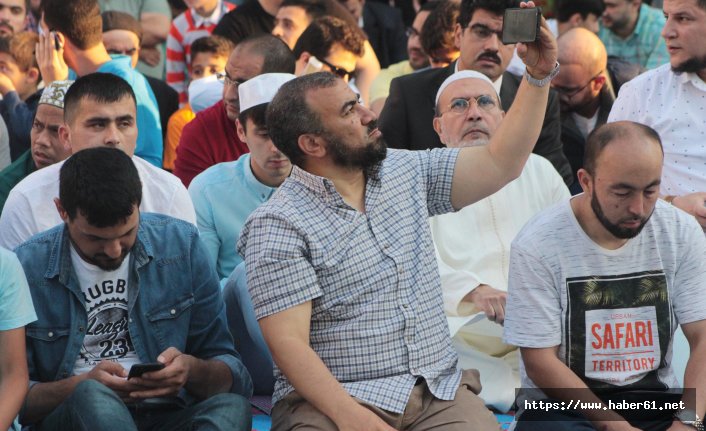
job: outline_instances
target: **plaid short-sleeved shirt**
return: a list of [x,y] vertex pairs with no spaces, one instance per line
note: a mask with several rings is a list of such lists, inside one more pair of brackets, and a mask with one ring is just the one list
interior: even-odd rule
[[666,21],[662,11],[651,7],[643,3],[640,8],[638,21],[632,34],[625,40],[605,27],[601,26],[598,36],[605,45],[608,55],[620,57],[629,62],[638,64],[647,69],[653,69],[669,61],[669,56],[664,39],[660,35]]
[[[452,177],[458,151],[450,148],[416,152],[389,150],[387,159],[368,172],[365,196],[366,213],[360,213],[345,203],[330,180],[310,174],[296,167],[267,203],[257,209],[245,224],[238,245],[239,252],[245,256],[249,288],[258,319],[312,300],[310,345],[342,385],[352,396],[392,412],[402,413],[417,378],[422,376],[438,399],[452,400],[460,382],[460,372],[443,311],[440,283],[427,217],[453,211],[450,201]],[[277,402],[294,389],[277,367],[273,402]]]

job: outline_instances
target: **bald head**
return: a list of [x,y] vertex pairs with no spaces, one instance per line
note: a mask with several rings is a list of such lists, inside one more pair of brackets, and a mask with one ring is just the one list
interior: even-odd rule
[[597,35],[586,29],[578,27],[565,32],[558,39],[559,61],[562,66],[572,64],[578,65],[582,68],[589,72],[590,75],[595,75],[607,68],[607,55],[606,48]]

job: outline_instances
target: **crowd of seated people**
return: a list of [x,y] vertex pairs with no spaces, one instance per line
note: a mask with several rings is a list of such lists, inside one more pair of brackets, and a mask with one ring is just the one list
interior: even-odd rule
[[[0,0],[0,430],[332,430],[359,431],[426,430],[702,430],[706,410],[706,30],[706,0],[397,0]],[[503,28],[517,23],[508,10],[541,7],[535,40],[504,45]],[[267,414],[266,422],[253,422],[257,409]]]

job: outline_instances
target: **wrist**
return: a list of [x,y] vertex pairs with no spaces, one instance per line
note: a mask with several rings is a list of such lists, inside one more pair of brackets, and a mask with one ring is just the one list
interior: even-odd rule
[[558,60],[555,64],[553,69],[547,72],[548,71],[539,70],[534,68],[526,67],[525,72],[525,78],[531,86],[539,87],[543,87],[547,85],[559,72],[560,66]]

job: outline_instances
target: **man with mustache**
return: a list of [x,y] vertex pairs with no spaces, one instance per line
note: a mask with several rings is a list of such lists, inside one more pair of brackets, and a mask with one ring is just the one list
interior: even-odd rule
[[[433,240],[436,248],[444,300],[444,309],[452,329],[453,345],[459,355],[459,364],[462,369],[478,369],[483,389],[479,395],[486,405],[504,413],[510,409],[515,399],[515,388],[519,387],[519,350],[502,342],[502,328],[505,312],[510,243],[526,222],[538,212],[569,197],[568,189],[552,165],[542,157],[531,154],[520,176],[497,192],[454,213],[435,216],[429,219]],[[487,146],[506,116],[490,79],[478,72],[466,70],[455,73],[443,82],[437,94],[434,127],[444,145],[450,148]],[[478,312],[488,318],[473,318]]]
[[301,76],[283,85],[267,109],[267,128],[274,144],[293,164],[292,172],[271,198],[251,214],[238,240],[238,251],[245,256],[248,287],[259,323],[276,364],[272,431],[295,429],[389,431],[396,429],[490,430],[499,426],[477,395],[480,388],[476,370],[461,371],[449,338],[427,217],[457,210],[493,193],[520,174],[540,130],[549,90],[548,83],[557,72],[556,43],[545,24],[536,43],[521,46],[520,54],[528,66],[514,107],[487,146],[426,151],[388,151],[372,111],[360,104],[360,97],[342,80],[327,72]]
[[665,145],[665,162],[661,189],[664,200],[695,216],[702,227],[706,228],[706,148],[703,142],[706,135],[706,45],[706,0],[665,0],[663,8],[666,22],[662,31],[670,58],[670,63],[643,74],[623,86],[613,106],[608,121],[631,120],[651,126],[658,131]]
[[29,6],[29,0],[0,0],[0,36],[10,36],[18,32],[22,31],[27,27]]
[[[483,73],[493,81],[500,95],[503,109],[507,110],[514,100],[521,78],[505,72],[513,55],[514,45],[504,45],[500,42],[504,9],[517,6],[516,0],[463,0],[461,4],[461,10],[455,32],[456,44],[462,53],[457,61],[442,69],[425,71],[394,79],[390,87],[390,94],[380,115],[380,128],[391,148],[419,150],[443,146],[432,127],[434,108],[434,97],[441,83],[456,70],[473,70]],[[562,151],[560,136],[559,103],[556,95],[552,90],[546,110],[541,134],[532,152],[549,159],[568,185],[572,182],[571,169]]]
[[[521,392],[517,400],[520,410],[517,430],[549,429],[554,430],[594,429],[607,430],[677,430],[704,429],[700,422],[706,410],[706,368],[706,298],[702,292],[706,281],[706,238],[693,218],[659,199],[663,159],[663,151],[659,136],[652,128],[633,122],[624,121],[605,125],[592,132],[587,141],[584,167],[578,171],[579,181],[585,192],[540,213],[527,223],[512,243],[504,341],[520,348],[523,364]],[[683,380],[690,389],[682,393],[671,365],[672,341],[677,323],[681,326],[692,350]],[[620,407],[619,402],[654,402],[660,409]],[[539,401],[554,400],[557,407],[541,412],[533,408]],[[594,403],[594,409],[578,408],[576,401]],[[665,407],[664,402],[674,402],[671,408]]]

